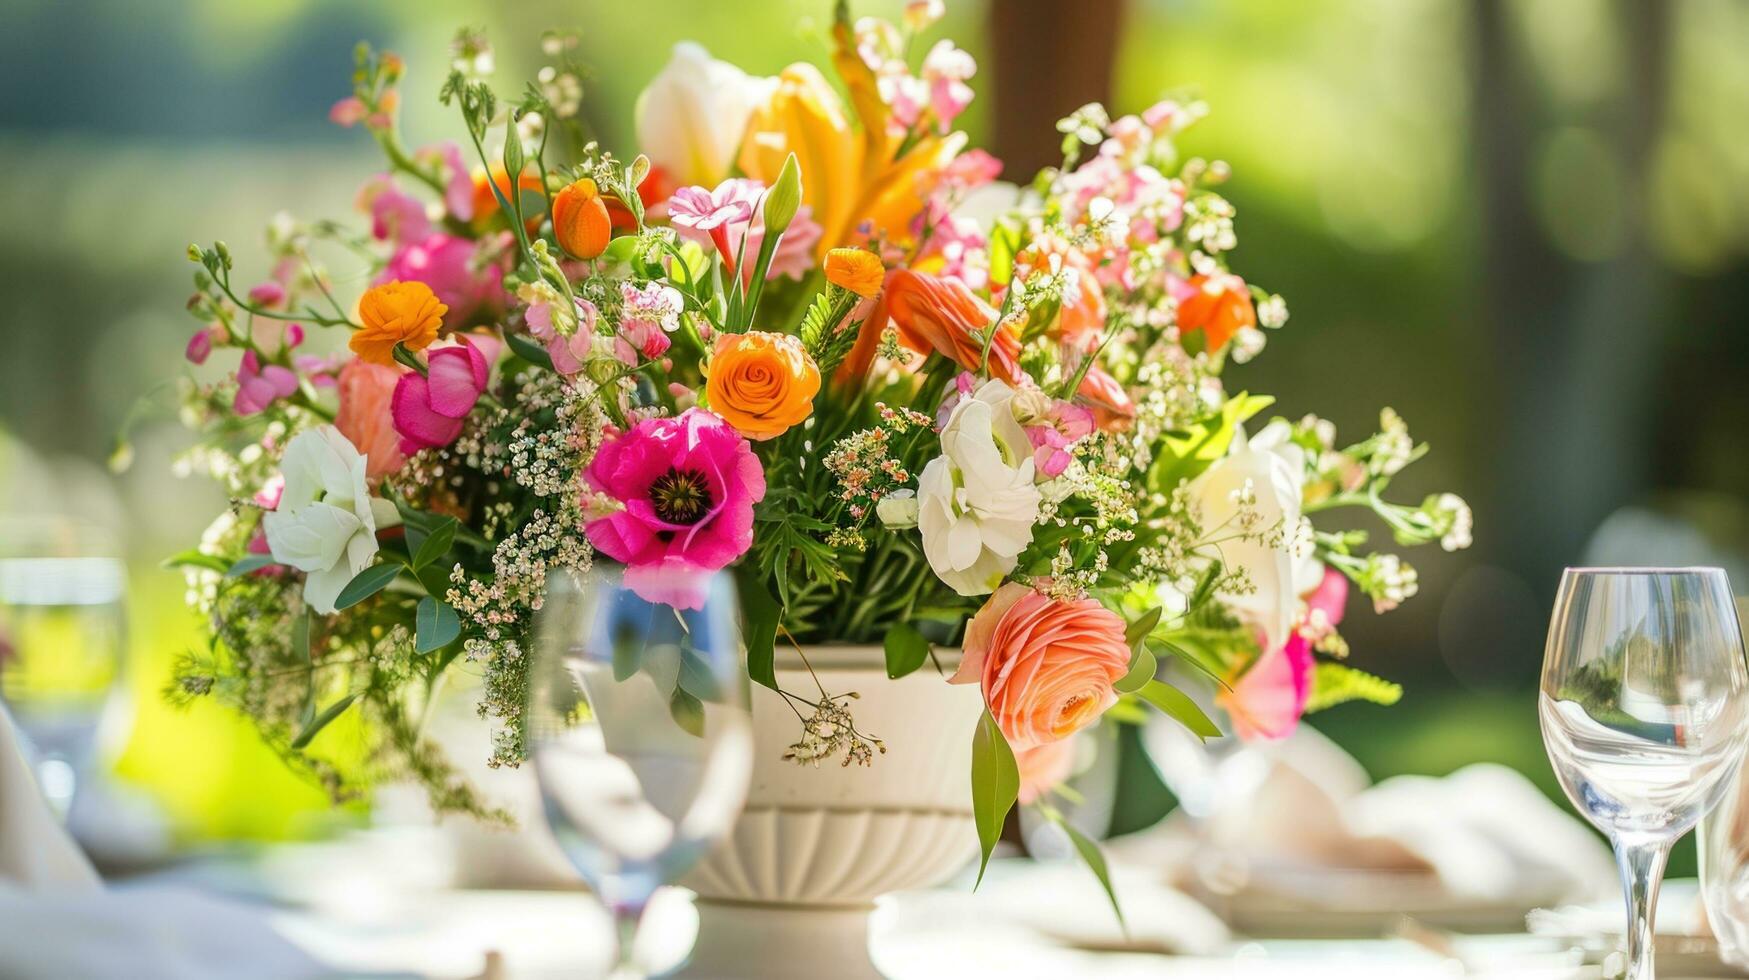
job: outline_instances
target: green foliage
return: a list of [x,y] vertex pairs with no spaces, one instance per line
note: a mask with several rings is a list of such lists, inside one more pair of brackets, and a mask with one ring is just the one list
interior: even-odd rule
[[356,575],[341,591],[335,602],[335,610],[344,610],[356,605],[381,591],[397,578],[402,569],[400,564],[392,562],[384,562],[366,568]]
[[889,678],[896,679],[909,674],[920,668],[928,657],[931,649],[928,640],[914,627],[907,623],[898,623],[888,631],[884,641],[886,668]]
[[1314,712],[1353,700],[1362,700],[1383,706],[1393,705],[1401,698],[1403,690],[1400,685],[1343,664],[1320,661],[1315,668],[1312,688],[1306,707],[1307,712]]
[[416,612],[416,632],[415,653],[426,653],[440,649],[452,643],[460,634],[461,625],[455,610],[447,604],[430,596],[420,598]]
[[1105,856],[1097,844],[1071,825],[1054,807],[1040,805],[1037,809],[1040,814],[1060,828],[1070,840],[1078,856],[1095,876],[1105,893],[1121,928],[1127,933],[1127,923],[1111,880],[1109,869]]
[[975,822],[981,846],[981,854],[977,883],[981,881],[994,847],[999,840],[1007,815],[1018,799],[1019,785],[1018,766],[1012,751],[993,716],[986,710],[982,715],[974,733],[971,781]]
[[1178,689],[1158,680],[1149,680],[1136,690],[1136,695],[1183,725],[1202,740],[1221,736],[1220,728],[1190,698]]

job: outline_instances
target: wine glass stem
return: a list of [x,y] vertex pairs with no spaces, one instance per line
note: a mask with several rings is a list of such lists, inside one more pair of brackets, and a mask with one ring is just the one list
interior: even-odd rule
[[637,959],[636,940],[645,907],[644,903],[616,903],[611,909],[615,924],[617,945],[616,964],[607,980],[644,980],[644,976]]
[[1668,839],[1616,839],[1614,848],[1624,888],[1627,908],[1627,970],[1624,980],[1654,980],[1654,932],[1657,898],[1671,843]]

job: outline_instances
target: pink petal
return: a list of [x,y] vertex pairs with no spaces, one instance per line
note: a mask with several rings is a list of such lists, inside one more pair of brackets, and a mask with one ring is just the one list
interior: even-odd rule
[[1235,734],[1244,741],[1275,740],[1291,734],[1303,713],[1309,693],[1313,659],[1305,638],[1295,633],[1281,649],[1264,654],[1229,691],[1222,691],[1216,700],[1229,713]]
[[478,350],[464,340],[461,346],[434,350],[429,355],[427,397],[430,410],[452,419],[464,418],[474,407],[486,384],[488,368],[484,358]]

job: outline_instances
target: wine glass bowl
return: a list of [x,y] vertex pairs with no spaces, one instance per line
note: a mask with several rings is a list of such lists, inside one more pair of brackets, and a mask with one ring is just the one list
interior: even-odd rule
[[1628,978],[1642,980],[1652,977],[1652,913],[1669,846],[1718,804],[1732,782],[1749,736],[1749,677],[1729,582],[1721,569],[1571,568],[1564,574],[1551,621],[1539,696],[1539,713],[1545,746],[1560,784],[1575,808],[1612,840],[1629,902]]
[[550,576],[531,666],[526,732],[547,820],[562,851],[616,918],[621,936],[620,976],[633,976],[632,941],[642,911],[658,888],[684,875],[732,826],[745,800],[752,767],[753,740],[732,583],[722,574],[662,586],[642,579],[632,588],[616,570],[602,568],[580,577],[557,571]]

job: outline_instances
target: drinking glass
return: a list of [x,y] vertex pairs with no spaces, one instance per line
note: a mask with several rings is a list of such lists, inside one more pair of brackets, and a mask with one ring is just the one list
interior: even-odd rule
[[8,518],[0,521],[0,694],[15,719],[40,788],[55,811],[64,818],[95,752],[100,722],[119,675],[124,637],[125,568],[105,535],[93,526],[62,518]]
[[[1719,804],[1700,821],[1697,832],[1701,892],[1705,911],[1718,945],[1719,959],[1738,968],[1749,968],[1749,767],[1742,768]],[[1741,626],[1749,612],[1749,599],[1739,598],[1737,602],[1738,620]]]
[[1545,746],[1562,787],[1577,810],[1610,838],[1622,877],[1627,907],[1628,980],[1653,978],[1653,917],[1662,874],[1671,844],[1717,804],[1733,782],[1749,733],[1749,675],[1726,573],[1714,568],[1666,569],[1594,568],[1566,570],[1553,612],[1541,681],[1539,713]]
[[615,918],[619,936],[617,978],[639,977],[634,941],[644,908],[658,888],[680,877],[729,831],[744,803],[752,771],[753,737],[733,586],[726,574],[664,578],[643,570],[632,584],[617,570],[599,568],[582,577],[556,571],[550,576],[531,668],[527,736],[547,818],[560,847]]

